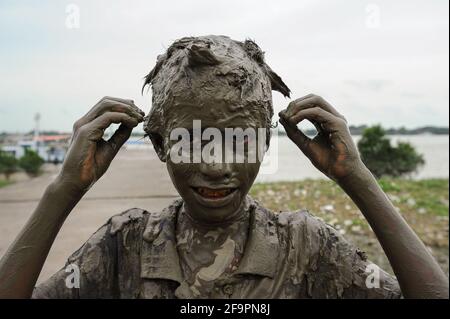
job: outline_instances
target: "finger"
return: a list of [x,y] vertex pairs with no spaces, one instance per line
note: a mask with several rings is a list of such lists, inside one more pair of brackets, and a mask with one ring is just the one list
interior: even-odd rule
[[308,95],[301,97],[289,103],[288,107],[285,109],[279,112],[279,116],[281,117],[281,114],[287,114],[289,107],[293,108],[292,107],[294,104],[299,102],[310,97],[315,96],[312,94],[308,94]]
[[309,148],[311,140],[310,138],[309,138],[300,130],[294,125],[286,120],[287,119],[283,117],[279,119],[281,124],[282,124],[285,129],[286,133],[291,140],[300,148],[305,155],[309,155]]
[[319,107],[332,114],[343,119],[344,118],[334,107],[321,97],[313,94],[311,94],[299,99],[294,101],[290,103],[288,107],[286,112],[289,117],[301,110],[315,107]]
[[75,131],[82,126],[92,121],[103,114],[107,112],[117,112],[124,113],[130,116],[135,118],[139,121],[143,121],[143,115],[139,113],[131,106],[122,102],[105,99],[103,99],[93,107],[86,115],[76,122],[74,126],[74,131]]
[[95,107],[88,112],[87,117],[91,120],[97,117],[106,112],[112,111],[113,112],[120,112],[125,113],[138,119],[143,118],[143,114],[137,111],[136,108],[131,105],[119,101],[107,99],[105,99]]
[[295,100],[290,103],[290,104],[292,103],[299,102],[301,101],[315,96],[315,94],[308,94]]
[[[280,122],[283,118],[285,122],[290,123],[293,127],[297,128],[297,123],[301,122],[294,122],[294,119],[293,121],[292,116],[290,117],[285,114],[287,113],[280,112],[279,114],[280,118]],[[321,124],[316,121],[312,119],[310,119],[310,121],[315,127],[319,134],[323,133],[324,131],[324,130]],[[300,112],[299,110],[297,113]]]
[[344,122],[342,119],[318,107],[313,107],[315,108],[310,108],[302,110],[298,112],[289,118],[288,119],[290,122],[296,125],[300,122],[306,119],[314,123],[322,129],[330,133],[336,131],[341,128],[341,127]]
[[123,103],[131,106],[136,109],[136,111],[144,116],[145,114],[145,112],[139,108],[139,107],[135,105],[134,100],[130,99],[125,99],[113,97],[107,96],[104,98],[106,99]]
[[115,112],[108,112],[101,115],[95,119],[91,122],[83,126],[79,131],[87,134],[90,140],[98,140],[102,138],[104,133],[104,130],[112,124],[117,124],[121,123],[128,127],[133,128],[138,125],[139,121],[133,117],[131,117],[125,113]]
[[131,127],[135,127],[140,121],[135,118],[123,113],[117,112],[107,112],[96,118],[95,120],[91,122],[92,128],[105,129],[111,125],[112,123],[117,124],[121,123],[127,126]]
[[123,145],[128,139],[130,136],[133,129],[132,127],[127,126],[123,124],[121,124],[110,139],[106,142],[109,147],[110,153],[109,155],[113,157],[114,157]]

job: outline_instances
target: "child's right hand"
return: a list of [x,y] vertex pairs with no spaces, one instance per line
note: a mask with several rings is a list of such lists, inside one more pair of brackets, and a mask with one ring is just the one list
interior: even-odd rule
[[[76,122],[73,127],[73,135],[59,176],[60,186],[67,186],[68,190],[78,193],[84,193],[105,173],[116,154],[129,137],[134,127],[143,121],[144,112],[137,107],[132,100],[109,97],[104,97],[85,115]],[[103,138],[104,132],[112,123],[121,124],[112,137],[107,142]]]

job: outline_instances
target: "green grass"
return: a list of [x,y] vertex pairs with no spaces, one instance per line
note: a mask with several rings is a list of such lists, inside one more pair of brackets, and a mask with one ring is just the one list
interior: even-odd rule
[[449,183],[448,179],[430,179],[417,181],[403,180],[399,179],[397,180],[384,178],[380,180],[380,184],[385,192],[398,196],[401,204],[406,204],[411,208],[415,208],[423,211],[424,208],[428,213],[440,216],[449,216],[449,210],[448,198],[449,190]]
[[0,188],[1,188],[8,185],[12,183],[12,182],[6,180],[0,179]]
[[[368,253],[372,261],[386,269],[390,269],[389,264],[377,240],[363,215],[347,195],[334,182],[327,180],[304,180],[293,182],[260,183],[254,184],[249,194],[268,208],[276,212],[283,211],[295,211],[306,208],[309,212],[323,220],[337,229],[349,240]],[[449,242],[448,237],[449,209],[449,179],[430,179],[418,181],[405,179],[381,178],[378,183],[390,198],[395,207],[424,242],[428,246],[432,249],[433,253],[444,270],[448,273],[448,250]]]
[[[337,202],[337,204],[352,205],[350,200],[339,187],[334,182],[326,180],[302,180],[304,181],[292,182],[260,183],[254,184],[250,192],[251,195],[262,200],[265,199],[270,207],[276,211],[288,209],[291,210],[305,207],[311,210],[330,203],[331,202]],[[379,180],[379,184],[384,191],[389,195],[396,206],[402,211],[406,211],[439,216],[449,216],[449,179],[430,179],[417,181],[404,179],[383,178]]]

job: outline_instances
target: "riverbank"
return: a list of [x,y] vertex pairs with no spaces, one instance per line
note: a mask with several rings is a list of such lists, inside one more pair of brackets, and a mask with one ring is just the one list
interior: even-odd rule
[[[294,182],[256,183],[251,190],[251,195],[273,211],[294,211],[305,207],[314,215],[320,218],[337,229],[350,241],[367,253],[369,259],[392,274],[392,270],[376,238],[362,214],[347,195],[334,182],[327,180],[313,180],[312,179]],[[449,179],[428,179],[419,181],[402,179],[381,179],[379,183],[402,215],[431,251],[443,269],[448,275],[449,261]]]

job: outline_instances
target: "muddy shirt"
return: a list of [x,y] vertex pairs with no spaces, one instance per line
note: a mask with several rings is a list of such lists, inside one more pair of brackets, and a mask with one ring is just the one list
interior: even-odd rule
[[[243,255],[236,269],[228,276],[217,278],[210,288],[208,298],[399,298],[401,293],[396,279],[367,261],[364,253],[350,244],[333,228],[305,211],[273,213],[248,196],[249,224],[248,236]],[[68,259],[66,266],[34,290],[32,298],[194,298],[189,282],[185,280],[181,267],[176,235],[177,217],[182,206],[182,200],[177,200],[161,212],[151,213],[141,209],[132,209],[113,217],[92,236],[85,244]],[[70,283],[74,268],[79,270],[79,288]]]
[[183,205],[177,214],[176,237],[178,254],[183,277],[190,291],[189,298],[210,298],[214,292],[215,284],[218,280],[228,279],[237,269],[241,260],[244,255],[245,247],[248,236],[249,228],[250,210],[248,206],[245,206],[242,213],[236,219],[225,224],[217,225],[209,225],[201,224],[191,218],[184,208]]

